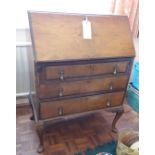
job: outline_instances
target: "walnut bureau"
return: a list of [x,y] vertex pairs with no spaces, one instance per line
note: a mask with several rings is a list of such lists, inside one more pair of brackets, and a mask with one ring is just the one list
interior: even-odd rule
[[[31,80],[30,87],[31,89],[29,98],[33,111],[32,119],[35,120],[40,140],[40,144],[37,152],[43,152],[43,146],[42,133],[46,123],[52,120],[52,122],[62,120],[68,118],[73,118],[102,110],[107,110],[111,112],[116,112],[116,115],[112,123],[112,130],[116,132],[116,128],[115,127],[116,123],[123,113],[123,103],[131,71],[133,60],[135,55],[128,18],[127,16],[105,15],[68,14],[44,12],[36,12],[30,11],[28,13],[33,51],[34,52],[29,53],[29,62],[31,69],[30,76]],[[83,20],[86,24],[91,23],[86,29],[82,24]],[[85,39],[84,34],[88,30],[87,34],[90,37]]]

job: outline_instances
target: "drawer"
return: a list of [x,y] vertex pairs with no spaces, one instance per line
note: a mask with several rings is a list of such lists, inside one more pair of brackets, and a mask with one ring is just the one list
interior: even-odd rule
[[60,100],[48,102],[40,103],[40,115],[41,119],[54,118],[54,117],[63,116],[71,114],[79,113],[89,111],[97,110],[111,107],[115,107],[121,105],[123,101],[124,93],[126,92],[120,91],[122,92],[109,93],[97,95],[84,97],[68,99],[64,100]]
[[128,76],[124,75],[122,76],[110,77],[94,78],[82,80],[58,82],[54,82],[47,84],[41,84],[38,88],[38,95],[40,99],[48,98],[61,97],[72,95],[90,94],[102,91],[112,91],[125,89],[128,82]]
[[71,65],[55,66],[46,66],[45,68],[44,75],[45,80],[50,80],[57,79],[64,80],[68,78],[83,77],[88,76],[99,75],[108,74],[112,74],[116,75],[120,73],[124,73],[127,72],[127,67],[129,63],[129,61],[124,61],[122,62],[115,62],[97,63],[76,65],[72,64]]

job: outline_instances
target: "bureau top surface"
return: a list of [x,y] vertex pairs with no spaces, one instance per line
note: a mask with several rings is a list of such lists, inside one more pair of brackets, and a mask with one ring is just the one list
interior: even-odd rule
[[[133,42],[128,19],[126,16],[121,16],[109,15],[107,16],[99,15],[71,14],[49,13],[33,12],[29,12],[29,18],[30,28],[34,53],[35,53],[36,61],[59,61],[66,60],[91,59],[110,58],[129,57],[133,57],[135,53],[134,52]],[[91,39],[83,39],[83,31],[82,22],[86,16],[89,22],[90,20],[91,26],[91,31],[92,35]]]

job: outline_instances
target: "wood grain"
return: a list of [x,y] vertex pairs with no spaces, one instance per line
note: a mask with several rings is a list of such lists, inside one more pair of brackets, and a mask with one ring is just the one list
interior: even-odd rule
[[122,104],[124,95],[124,94],[123,90],[122,92],[118,92],[103,94],[91,96],[85,97],[76,98],[72,99],[61,100],[48,102],[40,103],[40,113],[41,119],[46,119],[51,117],[55,117],[72,114],[85,112],[88,111],[97,110],[99,109],[118,106]]
[[94,16],[92,15],[88,16],[88,20],[90,20],[92,27],[92,39],[83,39],[82,30],[82,22],[86,15],[57,14],[29,12],[29,16],[31,25],[31,30],[33,33],[34,46],[36,54],[36,61],[49,61],[64,60],[85,59],[94,58],[127,57],[131,57],[135,56],[129,24],[128,17],[126,16],[118,16],[114,15],[108,16]]
[[45,77],[48,80],[56,79],[60,79],[61,73],[62,71],[64,79],[68,78],[92,76],[95,75],[112,74],[115,68],[117,69],[117,73],[125,73],[127,71],[127,67],[129,63],[129,61],[125,61],[123,62],[114,62],[90,64],[86,64],[74,65],[74,64],[59,66],[46,66],[42,71],[40,74],[44,74],[45,72]]
[[[92,115],[86,116],[82,118],[70,120],[65,120],[48,127],[46,131],[43,136],[44,142],[44,146],[45,150],[43,154],[39,154],[41,155],[72,155],[80,151],[84,152],[88,147],[94,149],[97,145],[101,145],[112,141],[113,140],[117,140],[117,134],[111,133],[111,123],[115,114],[106,112],[99,112],[101,113],[96,113]],[[30,107],[28,110],[24,108],[17,108],[16,134],[17,138],[16,139],[16,155],[39,155],[36,151],[39,143],[39,140],[35,132],[34,124],[29,118],[32,114]],[[127,104],[124,104],[125,112],[123,116],[120,120],[117,125],[120,133],[126,130],[131,131],[138,131],[139,122],[139,117],[137,113],[132,110]]]
[[[35,121],[43,126],[50,120],[59,118],[64,119],[70,116],[81,115],[85,112],[93,112],[104,109],[108,109],[114,112],[118,112],[113,122],[113,129],[120,116],[118,107],[123,108],[122,104],[124,99],[127,87],[126,79],[128,81],[130,76],[133,59],[135,54],[129,24],[128,18],[124,16],[119,16],[111,15],[107,16],[95,15],[88,15],[88,19],[91,23],[92,29],[92,39],[83,39],[82,32],[82,21],[86,15],[82,15],[47,13],[29,12],[30,29],[32,38],[32,42],[34,54],[33,60],[35,77],[34,84],[37,91],[35,93],[37,98],[34,100],[31,93],[30,98],[35,102],[31,102],[33,109]],[[59,144],[55,147],[51,146],[52,150],[56,149],[56,154],[69,154],[68,150],[65,144]],[[115,90],[100,92],[96,94],[94,92],[101,90],[103,87],[106,91],[108,89],[111,81],[114,82],[114,86]],[[85,148],[84,144],[88,143],[87,138],[83,139],[73,141],[75,142],[80,143],[81,149]],[[54,96],[58,93],[60,97],[41,100],[37,97],[39,96],[43,98]],[[39,134],[41,142],[40,143],[41,149],[45,144],[43,143],[42,134]],[[75,94],[81,94],[88,93],[90,92],[95,94],[80,95],[76,96]],[[126,78],[118,80],[122,75],[126,75]],[[66,97],[62,97],[61,93],[65,93]],[[87,77],[87,81],[83,82]],[[71,96],[71,92],[75,95]],[[105,80],[107,76],[109,79]],[[99,79],[100,76],[104,77]],[[55,82],[55,84],[50,84]]]
[[110,92],[112,91],[125,90],[128,80],[128,76],[126,75],[122,76],[112,77],[100,77],[92,79],[91,78],[84,80],[81,79],[76,81],[60,81],[62,82],[57,81],[46,83],[40,84],[40,86],[38,88],[38,96],[40,99],[47,98],[62,98],[65,96],[83,95],[86,94],[86,95],[98,93],[105,91]]

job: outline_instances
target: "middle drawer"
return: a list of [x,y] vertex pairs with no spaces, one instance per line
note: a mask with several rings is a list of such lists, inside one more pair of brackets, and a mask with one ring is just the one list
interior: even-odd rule
[[38,96],[40,99],[51,98],[55,98],[73,95],[90,94],[101,91],[112,91],[125,89],[128,81],[128,76],[126,75],[121,75],[123,76],[109,77],[100,77],[96,78],[86,79],[75,81],[59,81],[46,84],[40,84],[40,86],[38,88]]

